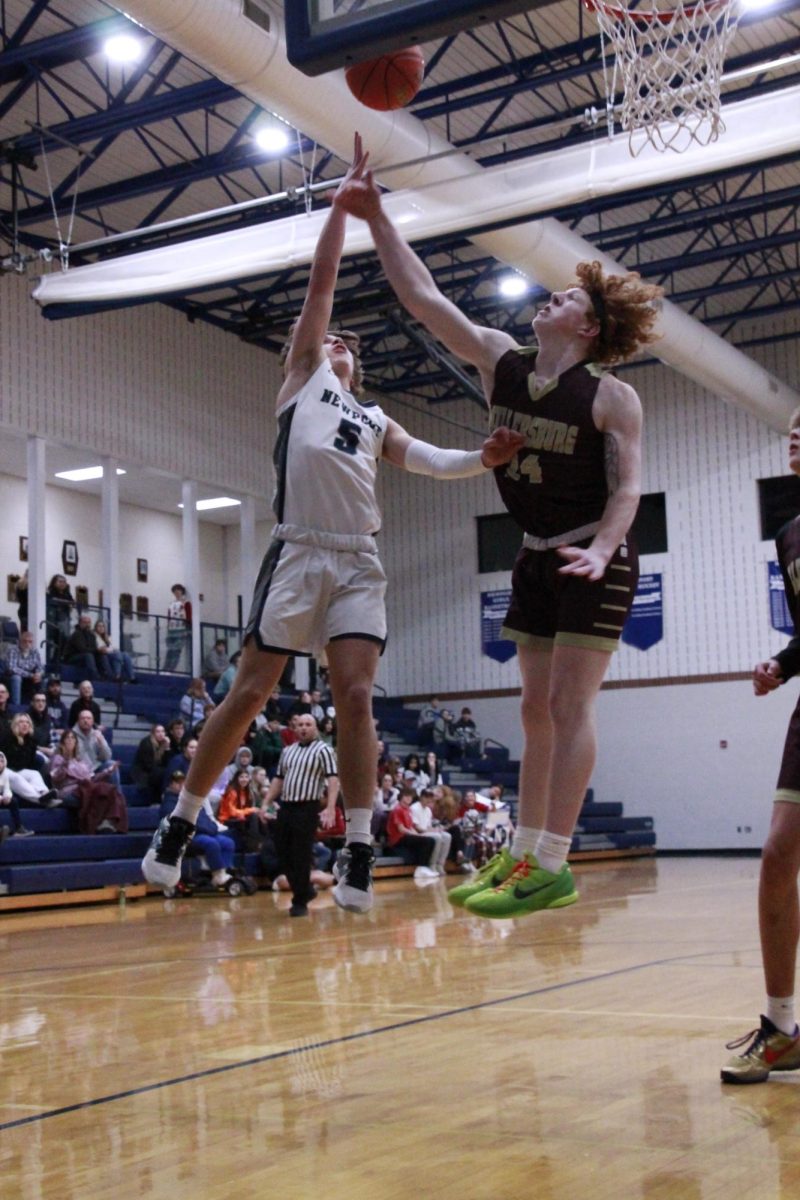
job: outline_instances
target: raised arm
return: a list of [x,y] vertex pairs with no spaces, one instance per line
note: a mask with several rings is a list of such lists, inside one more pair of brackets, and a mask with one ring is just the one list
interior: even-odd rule
[[[344,240],[347,213],[344,208],[334,203],[317,241],[303,307],[292,333],[291,344],[285,365],[285,378],[277,399],[278,407],[301,387],[322,362],[324,338],[329,328]],[[360,136],[355,134],[353,161],[338,190],[342,190],[352,181],[358,180],[365,168],[368,156],[363,153]]]
[[558,552],[569,561],[558,573],[584,576],[592,582],[601,578],[610,559],[625,537],[635,517],[641,490],[641,443],[642,413],[639,398],[633,388],[608,375],[601,381],[595,401],[594,414],[596,425],[605,434],[607,479],[611,490],[597,532],[587,548],[564,546]]
[[334,207],[367,221],[382,265],[388,280],[404,307],[453,353],[479,370],[486,394],[490,394],[496,361],[516,342],[505,333],[473,324],[439,291],[429,271],[411,248],[402,238],[384,211],[379,190],[370,171],[366,171],[342,183],[334,199]]

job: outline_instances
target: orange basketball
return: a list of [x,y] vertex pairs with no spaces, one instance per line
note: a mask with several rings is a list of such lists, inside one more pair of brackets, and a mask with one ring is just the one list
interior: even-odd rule
[[415,97],[423,81],[425,62],[421,50],[415,45],[373,60],[358,63],[346,69],[346,80],[353,95],[364,105],[378,111],[388,111],[404,107]]

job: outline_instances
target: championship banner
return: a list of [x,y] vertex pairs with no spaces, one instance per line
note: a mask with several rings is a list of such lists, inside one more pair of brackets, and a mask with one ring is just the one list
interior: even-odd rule
[[786,601],[784,580],[778,563],[770,560],[767,564],[768,568],[768,578],[770,617],[771,624],[774,629],[790,636],[794,635],[794,626]]
[[481,593],[481,636],[482,652],[495,661],[505,663],[515,656],[516,646],[514,642],[501,638],[500,633],[507,612],[511,597],[511,588]]
[[647,650],[663,638],[663,606],[662,573],[654,573],[640,576],[631,612],[623,628],[621,636],[622,641],[641,650]]

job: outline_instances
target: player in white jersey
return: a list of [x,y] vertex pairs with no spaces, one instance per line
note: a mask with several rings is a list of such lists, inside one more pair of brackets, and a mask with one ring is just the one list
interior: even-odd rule
[[[371,703],[373,683],[386,635],[384,598],[386,582],[374,538],[381,524],[374,487],[378,460],[445,479],[477,475],[512,459],[523,438],[507,429],[496,429],[479,451],[445,450],[414,439],[377,406],[360,399],[360,364],[352,352],[353,338],[329,330],[347,216],[337,203],[340,187],[317,244],[302,312],[293,330],[284,365],[285,377],[277,398],[278,436],[274,454],[277,478],[274,535],[259,574],[238,672],[226,697],[207,721],[174,813],[163,820],[141,865],[146,880],[169,888],[179,882],[182,858],[204,799],[279,680],[288,656],[326,651],[337,718],[339,777],[347,811],[348,836],[333,897],[341,907],[360,912],[372,907],[370,823],[378,752]],[[362,175],[368,160],[356,135],[354,159],[343,184]]]

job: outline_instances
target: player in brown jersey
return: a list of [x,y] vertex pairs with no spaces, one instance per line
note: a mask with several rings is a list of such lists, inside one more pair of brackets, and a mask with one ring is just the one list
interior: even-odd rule
[[519,821],[510,850],[503,850],[476,877],[448,893],[452,902],[489,917],[506,917],[570,904],[578,898],[566,858],[596,756],[594,703],[636,588],[636,558],[624,545],[640,495],[641,406],[635,391],[606,370],[655,338],[653,301],[661,292],[633,275],[606,276],[598,263],[579,263],[575,284],[555,293],[533,320],[538,351],[522,349],[504,332],[474,325],[438,290],[428,270],[394,228],[382,208],[379,190],[369,172],[344,187],[338,201],[349,213],[368,221],[385,273],[403,305],[454,353],[478,369],[494,424],[507,424],[526,436],[526,444],[496,477],[504,501],[526,536],[512,576],[512,600],[504,632],[516,641],[522,681],[523,754],[520,775]]
[[[746,1084],[764,1082],[771,1072],[800,1069],[800,1029],[796,1024],[794,999],[797,950],[800,933],[800,902],[798,896],[798,873],[800,869],[800,700],[790,719],[780,769],[769,834],[762,853],[759,894],[759,918],[762,958],[766,989],[766,1014],[761,1016],[760,1027],[728,1045],[727,1049],[745,1049],[727,1062],[720,1073],[725,1083]],[[776,546],[795,634],[785,649],[754,668],[753,683],[756,696],[765,696],[800,672],[800,515],[783,526],[776,537]],[[800,476],[800,408],[790,418],[789,465],[791,471]]]

